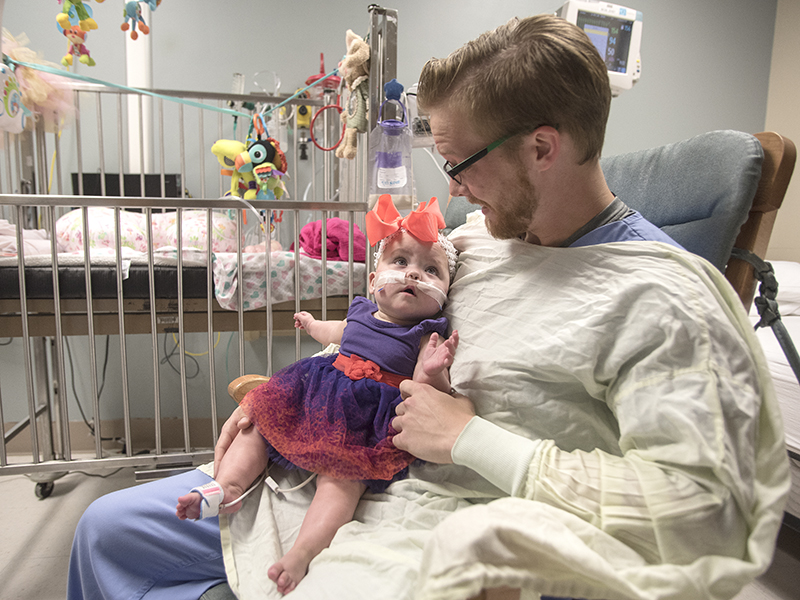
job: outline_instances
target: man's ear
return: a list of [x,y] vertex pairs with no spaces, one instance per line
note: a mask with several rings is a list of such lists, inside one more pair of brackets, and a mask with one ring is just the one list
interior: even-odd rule
[[524,150],[523,155],[529,166],[539,171],[544,171],[549,169],[556,161],[561,152],[561,136],[558,130],[550,126],[542,126],[525,136],[523,143]]

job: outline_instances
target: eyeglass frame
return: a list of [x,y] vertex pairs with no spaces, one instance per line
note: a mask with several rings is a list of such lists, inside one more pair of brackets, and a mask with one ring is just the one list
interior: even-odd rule
[[455,165],[451,165],[449,161],[446,161],[443,166],[444,172],[456,183],[461,184],[460,173],[488,154],[491,151],[495,149],[514,135],[517,134],[510,134],[499,139],[460,162]]
[[[460,173],[484,157],[491,151],[498,147],[507,140],[522,132],[517,132],[502,137],[484,148],[475,153],[466,159],[454,165],[450,165],[450,161],[446,161],[443,166],[443,170],[452,180],[461,185]],[[532,128],[531,133],[545,124]],[[558,130],[557,124],[554,129]]]

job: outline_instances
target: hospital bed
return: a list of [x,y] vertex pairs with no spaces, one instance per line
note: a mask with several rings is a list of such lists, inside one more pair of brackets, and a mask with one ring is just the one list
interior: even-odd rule
[[[336,90],[325,90],[321,98],[152,90],[145,93],[93,83],[70,83],[76,111],[73,122],[54,134],[39,122],[34,130],[0,138],[0,220],[0,245],[4,234],[15,251],[0,257],[0,417],[5,425],[0,454],[0,475],[26,474],[37,482],[36,495],[47,498],[55,480],[70,471],[103,471],[124,466],[136,468],[138,480],[167,475],[210,460],[221,422],[229,415],[233,404],[224,392],[227,382],[253,364],[264,375],[314,350],[294,327],[293,313],[306,309],[322,319],[342,319],[354,295],[365,293],[370,257],[364,257],[363,225],[368,134],[359,135],[359,154],[352,160],[337,160],[332,151],[342,127],[337,111],[319,109],[336,103]],[[243,201],[224,195],[231,185],[210,148],[217,139],[246,140],[249,114],[281,106],[268,134],[280,140],[289,163],[283,198]],[[396,11],[372,5],[369,9],[371,50],[370,105],[376,105],[383,99],[383,83],[396,76]],[[300,105],[318,114],[312,130],[297,118]],[[316,225],[322,240],[308,248],[303,232]],[[129,163],[146,166],[130,173]],[[245,114],[234,119],[225,109]],[[108,382],[114,398],[102,390]]]
[[[795,529],[800,531],[800,384],[778,340],[769,327],[760,327],[756,332],[763,348],[770,368],[776,392],[782,411],[787,448],[790,454],[790,470],[792,478],[792,489],[786,507],[787,523]],[[795,344],[800,343],[800,263],[791,261],[771,261],[778,283],[777,299],[782,322]],[[761,319],[754,306],[750,311],[750,318],[754,325]]]

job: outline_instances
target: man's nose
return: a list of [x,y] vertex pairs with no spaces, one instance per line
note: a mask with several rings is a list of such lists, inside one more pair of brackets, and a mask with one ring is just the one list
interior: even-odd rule
[[468,191],[468,187],[463,183],[459,183],[451,178],[449,184],[449,194],[453,197],[466,196]]

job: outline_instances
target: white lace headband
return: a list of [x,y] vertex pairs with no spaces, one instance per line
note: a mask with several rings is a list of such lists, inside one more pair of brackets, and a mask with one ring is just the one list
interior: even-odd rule
[[[443,248],[447,257],[450,280],[452,282],[455,275],[457,263],[458,252],[448,238],[439,231],[437,243]],[[374,261],[376,266],[385,249],[387,242],[402,232],[406,232],[405,228],[400,228],[395,232],[381,240],[374,254]]]

